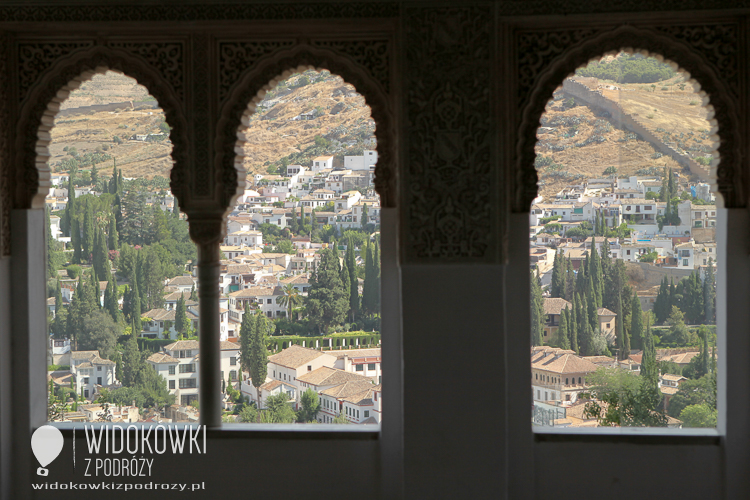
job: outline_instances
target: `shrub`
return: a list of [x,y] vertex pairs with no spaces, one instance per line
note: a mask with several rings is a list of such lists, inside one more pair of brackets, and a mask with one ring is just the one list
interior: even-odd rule
[[66,269],[69,278],[73,279],[77,279],[80,276],[81,272],[81,267],[78,265],[69,265]]
[[695,100],[693,100],[689,102],[690,107],[691,106],[694,106],[699,104],[699,102]]

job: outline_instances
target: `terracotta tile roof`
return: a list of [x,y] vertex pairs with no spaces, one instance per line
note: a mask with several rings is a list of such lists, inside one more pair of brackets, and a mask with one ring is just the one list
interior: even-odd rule
[[328,351],[325,352],[339,358],[343,358],[346,354],[349,358],[372,357],[381,357],[381,348],[368,348],[366,349],[336,350]]
[[295,369],[323,355],[323,352],[308,348],[296,345],[292,345],[279,353],[269,356],[268,361],[286,367]]
[[350,403],[361,406],[369,406],[373,405],[373,391],[371,387],[363,391],[344,398],[342,400]]
[[[152,309],[142,314],[141,316],[150,318],[155,321],[175,321],[176,314],[176,310],[174,309],[169,310],[161,308],[156,309]],[[187,318],[191,320],[197,320],[199,317],[190,311],[186,311]]]
[[171,279],[168,283],[169,286],[186,286],[191,285],[189,286],[195,285],[195,280],[190,276],[178,276]]
[[179,359],[177,359],[165,353],[155,353],[148,357],[146,360],[157,364],[162,363],[179,363]]
[[675,387],[665,386],[661,386],[660,389],[661,393],[667,395],[672,395],[676,394],[679,390],[679,388]]
[[614,358],[606,356],[601,355],[599,356],[585,356],[581,358],[598,365],[606,365],[611,366],[615,362]]
[[615,313],[610,310],[606,308],[598,308],[597,311],[598,316],[616,316],[616,313]]
[[664,374],[661,376],[663,380],[676,381],[678,382],[682,380],[687,380],[687,378],[683,376],[679,375],[669,374]]
[[281,295],[282,293],[279,287],[256,287],[258,286],[245,289],[230,293],[229,296],[235,298],[253,298],[261,296],[268,296]]
[[591,373],[598,369],[597,365],[576,355],[573,351],[554,348],[533,352],[531,361],[532,368],[548,371],[558,374],[575,373]]
[[572,310],[572,304],[569,302],[561,298],[544,298],[544,314],[560,315],[563,309],[567,308]]
[[375,386],[369,381],[350,381],[338,386],[327,389],[321,392],[322,394],[336,398],[341,399],[349,397],[369,389],[370,391]]
[[164,349],[169,351],[180,350],[199,350],[199,342],[194,340],[180,340],[165,346]]
[[287,278],[280,280],[281,283],[286,284],[305,284],[309,283],[309,278],[305,275],[299,274],[301,275],[298,275]]
[[99,353],[98,350],[91,350],[87,351],[71,351],[71,359],[75,360],[82,359],[88,360],[94,357],[99,357]]
[[297,378],[298,381],[317,386],[336,386],[351,381],[363,381],[372,382],[371,378],[342,370],[326,367],[322,367],[305,374]]
[[286,386],[293,389],[297,389],[294,386],[288,383],[277,380],[271,380],[261,385],[260,389],[262,390],[271,391],[280,386]]

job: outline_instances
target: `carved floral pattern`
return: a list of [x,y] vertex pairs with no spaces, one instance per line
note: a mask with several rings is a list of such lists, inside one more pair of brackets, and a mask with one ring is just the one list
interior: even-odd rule
[[370,40],[352,41],[330,40],[314,40],[313,44],[320,47],[327,48],[346,55],[350,57],[358,64],[363,67],[368,69],[369,73],[380,83],[386,93],[390,93],[390,77],[389,68],[390,60],[389,53],[390,40]]
[[404,174],[406,261],[452,260],[470,262],[492,261],[497,243],[492,221],[499,208],[493,182],[490,147],[492,118],[490,96],[491,11],[484,6],[450,9],[432,8],[409,10],[406,22],[408,117],[406,146],[408,161]]
[[219,98],[222,103],[233,87],[239,80],[242,74],[257,63],[259,59],[280,49],[288,48],[294,45],[294,40],[278,40],[276,41],[251,41],[223,42],[219,44]]
[[171,84],[175,94],[180,100],[184,99],[184,47],[182,42],[111,42],[106,45],[113,48],[121,49],[142,58],[153,67],[158,69],[162,77]]
[[19,96],[21,101],[25,98],[30,88],[39,78],[41,74],[51,67],[54,62],[76,50],[88,48],[93,46],[93,41],[79,41],[81,42],[43,43],[22,43],[18,45],[19,77]]
[[79,5],[47,6],[38,5],[6,6],[0,8],[0,22],[48,22],[53,23],[76,22],[178,21],[263,20],[321,19],[346,18],[381,18],[398,16],[399,8],[398,3],[371,2],[313,3],[270,3],[223,3],[212,5],[192,5],[186,4],[152,5],[144,4],[131,6],[121,5]]

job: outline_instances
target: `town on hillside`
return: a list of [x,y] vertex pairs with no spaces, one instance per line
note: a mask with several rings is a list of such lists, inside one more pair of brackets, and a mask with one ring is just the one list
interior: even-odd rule
[[[333,423],[376,424],[381,421],[380,276],[380,202],[372,184],[378,152],[368,148],[348,156],[338,144],[317,140],[315,152],[330,145],[333,154],[320,154],[301,164],[288,164],[248,176],[251,184],[238,198],[228,217],[226,236],[220,247],[220,347],[223,417],[225,423]],[[48,353],[49,415],[50,421],[169,422],[198,422],[200,413],[199,288],[195,245],[190,241],[187,221],[163,176],[126,178],[111,147],[67,147],[64,151],[57,145],[63,160],[53,164],[52,183],[47,201],[47,224],[49,349]],[[123,141],[159,141],[165,138],[147,129]],[[374,146],[374,136],[363,141]]]
[[[692,131],[705,126],[702,111],[691,114],[694,123],[669,122],[667,104],[651,109],[645,117],[636,112],[640,105],[656,106],[660,99],[692,111],[700,101],[686,88],[685,77],[656,61],[639,56],[621,55],[590,64],[558,89],[541,121],[536,166],[540,176],[540,195],[531,205],[529,226],[531,282],[531,373],[534,426],[562,427],[635,426],[716,427],[716,271],[724,263],[718,258],[716,238],[717,209],[715,196],[707,181],[711,156],[706,129],[695,135]],[[612,166],[618,154],[625,160]]]

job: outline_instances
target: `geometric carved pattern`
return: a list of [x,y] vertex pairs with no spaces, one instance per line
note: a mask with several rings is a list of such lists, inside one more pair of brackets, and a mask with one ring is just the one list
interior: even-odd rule
[[158,70],[160,74],[165,80],[171,84],[175,94],[180,100],[184,100],[184,44],[181,42],[108,42],[105,44],[109,47],[120,49],[142,58],[151,66]]
[[385,39],[379,40],[364,40],[355,42],[338,40],[313,40],[312,43],[316,46],[333,50],[345,54],[354,60],[358,64],[363,67],[367,68],[372,77],[381,84],[386,94],[390,92],[389,60],[387,56],[389,49],[389,40]]
[[500,208],[496,191],[493,187],[494,172],[491,166],[491,140],[492,120],[490,90],[493,86],[491,79],[491,9],[483,7],[407,9],[405,45],[407,56],[405,89],[408,95],[406,131],[407,165],[403,172],[403,183],[405,234],[405,260],[415,262],[443,261],[490,262],[496,258],[498,236],[493,229],[494,216]]
[[230,90],[238,81],[242,74],[257,63],[259,59],[281,48],[288,48],[294,45],[294,40],[252,41],[224,42],[219,44],[219,100],[223,102]]
[[646,29],[629,26],[589,34],[580,30],[545,32],[534,30],[516,32],[516,53],[525,54],[536,49],[544,53],[543,58],[532,56],[519,57],[516,72],[519,76],[517,94],[522,120],[517,131],[517,159],[512,210],[518,213],[527,212],[531,202],[537,195],[537,175],[534,167],[536,135],[544,109],[553,92],[565,78],[590,60],[606,53],[628,47],[645,51],[676,63],[700,84],[714,110],[720,141],[718,149],[720,163],[714,174],[716,187],[722,195],[726,208],[745,206],[746,180],[740,161],[742,157],[740,121],[737,111],[740,107],[738,100],[745,90],[740,85],[737,48],[730,42],[736,39],[736,24],[723,25],[680,26],[674,25]]
[[18,46],[18,60],[20,64],[19,71],[19,102],[24,99],[30,87],[38,80],[39,76],[51,66],[57,60],[75,50],[93,46],[93,41],[81,41],[83,42],[39,43],[20,43]]
[[[193,160],[192,164],[194,171],[192,193],[201,197],[206,197],[210,195],[213,184],[210,174],[211,168],[209,158],[211,130],[210,125],[211,120],[209,105],[210,101],[209,94],[209,73],[204,70],[194,71],[193,80],[193,100],[191,121],[193,126],[192,144]],[[193,37],[193,68],[208,68],[210,64],[209,53],[210,40],[208,35],[199,34]]]
[[346,18],[359,19],[397,17],[399,12],[399,4],[395,2],[372,2],[314,3],[310,2],[290,3],[269,1],[268,3],[245,2],[241,3],[224,2],[213,5],[191,5],[187,3],[127,5],[74,5],[56,6],[40,5],[8,6],[0,7],[0,22],[96,22],[201,21],[324,19]]

